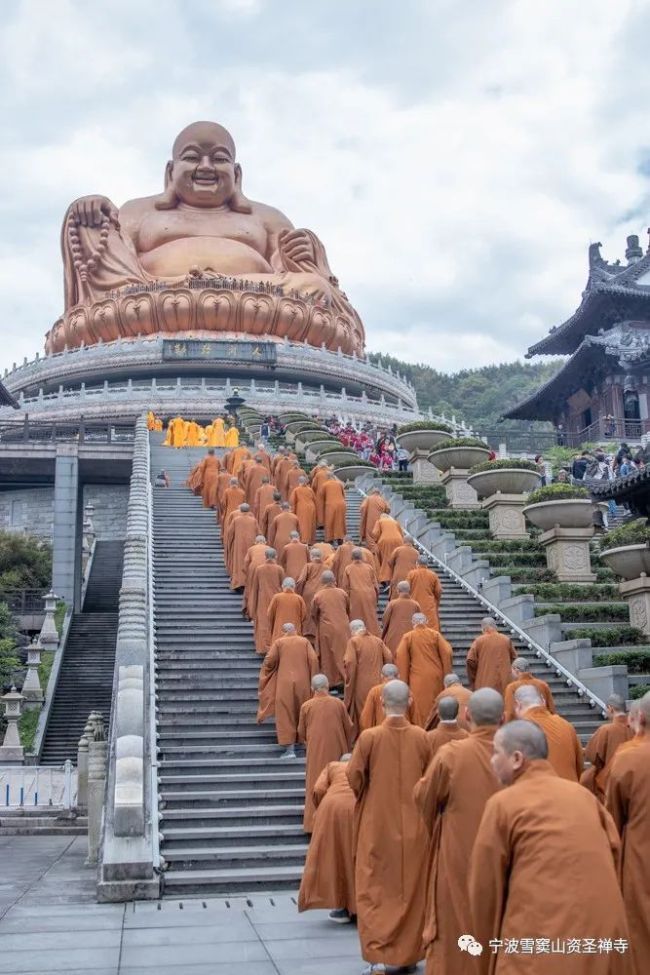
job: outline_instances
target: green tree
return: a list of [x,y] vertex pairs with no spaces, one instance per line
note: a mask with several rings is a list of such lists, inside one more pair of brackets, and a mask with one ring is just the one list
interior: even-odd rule
[[51,584],[52,562],[52,550],[50,544],[34,536],[10,532],[0,532],[0,590],[49,588]]

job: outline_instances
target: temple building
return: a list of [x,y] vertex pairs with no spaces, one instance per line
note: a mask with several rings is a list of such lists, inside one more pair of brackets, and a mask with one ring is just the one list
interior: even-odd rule
[[600,242],[589,246],[589,277],[579,307],[565,322],[552,328],[547,336],[528,349],[527,358],[539,355],[569,356],[556,375],[532,395],[505,414],[506,418],[551,421],[558,431],[558,442],[577,447],[582,443],[605,440],[640,441],[641,436],[650,430],[650,416],[648,399],[650,378],[650,247],[644,255],[636,235],[627,237],[626,262],[609,263],[600,256]]

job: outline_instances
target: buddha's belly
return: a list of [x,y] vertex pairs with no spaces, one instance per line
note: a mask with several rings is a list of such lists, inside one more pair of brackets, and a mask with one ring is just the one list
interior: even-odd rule
[[206,236],[195,236],[170,241],[139,255],[142,264],[146,271],[154,276],[163,278],[187,274],[192,267],[207,268],[225,275],[244,275],[252,273],[270,273],[272,269],[266,260],[255,250],[247,244],[227,238]]

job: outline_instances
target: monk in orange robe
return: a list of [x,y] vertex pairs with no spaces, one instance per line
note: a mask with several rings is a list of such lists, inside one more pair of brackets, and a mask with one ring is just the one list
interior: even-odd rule
[[202,462],[202,482],[201,493],[204,506],[208,508],[216,508],[217,504],[217,491],[218,479],[221,467],[219,459],[215,454],[214,449],[209,449],[206,457]]
[[330,909],[330,919],[339,923],[349,922],[356,913],[356,902],[354,884],[354,818],[356,798],[349,784],[346,770],[351,754],[346,752],[339,761],[329,762],[315,782],[312,795],[315,812],[312,835],[308,850],[298,898],[298,912],[314,909]]
[[518,687],[525,685],[533,685],[542,697],[546,706],[550,713],[557,713],[552,693],[548,684],[544,681],[533,676],[529,669],[529,663],[523,656],[513,660],[511,671],[512,682],[508,683],[503,692],[505,721],[509,721],[515,719],[514,694]]
[[265,507],[262,514],[262,519],[259,527],[268,539],[270,536],[271,526],[275,517],[282,513],[281,500],[281,494],[276,490],[274,490],[273,499],[272,503]]
[[330,467],[324,462],[319,462],[312,472],[311,481],[311,486],[315,496],[316,501],[317,523],[318,527],[324,525],[324,504],[323,487],[330,474]]
[[322,575],[326,570],[323,564],[320,548],[311,548],[310,553],[310,561],[303,569],[296,582],[296,590],[304,599],[307,607],[308,617],[304,632],[308,636],[315,638],[316,630],[311,612],[313,597],[322,586]]
[[230,524],[227,542],[228,548],[228,564],[231,577],[230,589],[240,589],[245,586],[246,580],[245,562],[247,554],[259,533],[257,522],[248,504],[241,504],[240,513],[234,516]]
[[417,567],[409,572],[407,577],[410,587],[412,597],[420,603],[421,610],[427,618],[428,623],[433,629],[440,630],[439,606],[442,594],[442,587],[438,575],[428,565],[428,557],[420,554],[417,561]]
[[503,695],[506,687],[511,679],[511,666],[517,655],[511,639],[507,636],[498,632],[495,621],[489,617],[485,617],[481,622],[482,635],[475,640],[470,647],[466,661],[467,672],[471,689],[477,690],[483,687],[491,687]]
[[292,532],[297,531],[299,526],[297,516],[290,510],[288,502],[281,502],[281,512],[276,515],[270,523],[269,534],[269,540],[271,545],[276,548],[280,559],[285,546],[288,544]]
[[628,715],[628,726],[633,736],[627,741],[620,744],[615,756],[615,759],[631,750],[633,750],[644,741],[643,730],[640,719],[640,702],[635,700],[630,703]]
[[544,701],[533,686],[522,686],[515,693],[515,709],[517,718],[532,721],[542,729],[548,742],[548,760],[559,777],[575,782],[579,782],[583,769],[583,750],[573,725],[557,714],[550,714],[544,705]]
[[316,537],[316,498],[313,490],[309,485],[306,477],[301,477],[297,485],[293,490],[290,496],[290,502],[291,508],[298,518],[299,530],[301,541],[312,546]]
[[581,776],[581,784],[590,790],[600,801],[604,802],[611,763],[620,745],[630,740],[633,734],[628,724],[624,698],[617,694],[609,695],[606,703],[609,722],[598,728],[591,737],[585,749],[585,758],[591,765]]
[[630,931],[630,945],[637,975],[647,972],[650,955],[650,891],[648,881],[648,867],[650,856],[650,693],[646,693],[638,702],[639,744],[622,754],[618,753],[611,764],[606,796],[606,807],[613,818],[622,840],[622,851],[619,869],[619,875]]
[[377,617],[377,609],[379,589],[375,568],[363,560],[363,551],[357,547],[353,551],[352,561],[344,571],[342,587],[348,595],[350,618],[363,620],[369,632],[376,636],[381,635]]
[[232,451],[229,457],[229,466],[231,473],[234,477],[237,477],[243,464],[246,459],[250,459],[251,455],[247,447],[241,446],[236,446]]
[[453,697],[459,704],[458,721],[461,728],[469,729],[468,721],[467,706],[472,695],[471,691],[463,686],[458,675],[454,673],[449,673],[443,679],[443,689],[435,698],[431,710],[424,723],[424,728],[428,731],[433,730],[438,726],[439,720],[438,707],[440,700],[444,697]]
[[312,679],[313,698],[301,706],[298,732],[299,740],[306,743],[305,795],[305,805],[303,827],[306,833],[312,832],[315,809],[313,798],[313,790],[318,777],[329,762],[337,760],[332,756],[344,754],[350,749],[353,739],[353,728],[343,702],[329,694],[329,683],[325,675],[317,674]]
[[311,680],[318,670],[318,657],[307,639],[298,635],[292,623],[285,623],[282,629],[283,635],[272,643],[271,647],[262,664],[259,679],[259,706],[256,723],[261,724],[267,717],[275,715],[276,732],[278,744],[286,747],[285,758],[295,758],[295,745],[298,740],[298,726],[302,704],[311,699]]
[[469,735],[469,731],[460,725],[458,720],[459,708],[459,702],[455,697],[443,696],[438,701],[439,722],[436,728],[427,732],[430,740],[433,759],[442,746],[452,741],[465,739]]
[[274,597],[280,593],[284,576],[282,568],[278,565],[275,550],[267,547],[264,565],[259,566],[253,571],[248,602],[248,609],[250,617],[254,622],[254,632],[256,652],[264,655],[269,649],[271,641],[271,627],[269,621],[269,608]]
[[[487,801],[500,787],[491,767],[493,740],[502,719],[503,699],[491,688],[474,693],[470,702],[471,733],[440,748],[415,788],[414,798],[432,840],[431,860],[426,883],[429,891],[424,938],[427,949],[426,975],[455,975],[473,970],[471,957],[466,963],[458,949],[458,937],[471,930],[469,900],[466,879],[470,864],[473,843]],[[428,736],[433,750],[443,727],[442,724]],[[444,697],[440,703],[442,712],[457,701]]]
[[[478,975],[497,971],[501,975],[548,975],[565,972],[569,975],[630,975],[630,958],[613,952],[552,956],[539,951],[527,956],[506,953],[506,941],[531,936],[565,944],[574,939],[584,945],[584,938],[597,945],[600,940],[630,939],[623,900],[617,884],[616,865],[620,844],[613,821],[604,808],[585,788],[557,776],[547,759],[547,744],[543,731],[532,722],[513,721],[498,730],[494,740],[493,768],[504,788],[488,799],[475,839],[469,867],[470,924],[465,920],[464,927],[484,948],[482,954],[470,959]],[[498,956],[494,956],[489,942],[498,944]]]
[[259,459],[251,461],[251,466],[247,470],[244,486],[246,493],[246,501],[253,507],[258,490],[268,478],[268,470],[260,457]]
[[424,718],[429,714],[434,700],[443,688],[443,677],[452,671],[453,652],[451,646],[438,631],[433,630],[428,624],[425,615],[418,612],[412,619],[413,629],[404,635],[397,649],[395,661],[400,673],[400,678],[410,687],[419,712]]
[[224,506],[224,496],[226,491],[229,487],[232,479],[229,471],[222,469],[217,478],[216,493],[216,499],[215,516],[218,522],[222,524],[223,520],[222,514]]
[[239,485],[237,478],[231,477],[228,488],[224,491],[221,512],[221,523],[225,532],[227,517],[243,503],[245,503],[245,493]]
[[395,598],[397,594],[397,586],[399,582],[407,580],[409,573],[417,567],[419,554],[413,539],[407,537],[403,543],[396,548],[389,558],[389,567],[391,571],[390,588],[390,597]]
[[350,637],[345,652],[343,661],[345,677],[344,702],[357,734],[359,730],[359,721],[369,692],[371,688],[382,683],[382,666],[393,661],[392,653],[379,637],[371,634],[362,619],[356,618],[350,622]]
[[347,593],[335,585],[334,574],[327,569],[321,576],[321,586],[312,599],[311,613],[316,637],[316,646],[319,656],[321,670],[333,686],[344,683],[345,675],[343,660],[349,634],[349,603]]
[[257,519],[261,524],[264,513],[268,505],[272,504],[274,499],[275,487],[270,481],[268,474],[262,480],[261,486],[257,489],[252,508]]
[[[365,703],[359,718],[359,730],[363,731],[382,724],[385,718],[382,695],[384,685],[390,681],[399,679],[399,670],[393,663],[383,665],[381,673],[381,682],[370,689],[367,695]],[[407,720],[413,725],[421,725],[422,721],[411,693],[409,700],[409,704],[406,715]]]
[[306,482],[306,473],[300,465],[299,461],[295,460],[292,463],[286,475],[285,481],[286,485],[286,498],[290,500],[294,491],[299,485],[304,477]]
[[250,598],[253,581],[253,574],[256,568],[264,563],[268,546],[263,535],[260,534],[256,536],[254,544],[247,551],[244,563],[244,575],[245,579],[242,606],[243,614],[251,619],[250,604]]
[[328,542],[336,541],[341,542],[346,533],[346,508],[345,489],[343,483],[333,474],[329,474],[322,488],[322,492],[324,519],[324,539]]
[[373,538],[376,544],[375,552],[378,565],[378,577],[380,582],[386,586],[390,583],[392,571],[390,567],[390,561],[394,552],[403,542],[403,530],[400,524],[393,518],[386,514],[382,514],[377,521],[373,530]]
[[333,560],[330,567],[335,576],[337,586],[343,588],[344,574],[345,570],[352,560],[352,553],[354,549],[358,547],[354,541],[351,535],[345,535],[343,541],[335,551]]
[[397,588],[397,597],[389,601],[383,613],[382,638],[394,655],[403,636],[411,630],[413,615],[421,612],[420,604],[411,597],[409,582],[400,582]]
[[384,685],[383,696],[386,719],[380,726],[361,732],[347,770],[350,784],[357,797],[355,878],[357,901],[357,924],[363,958],[372,965],[407,967],[417,964],[424,954],[422,935],[425,916],[426,886],[423,882],[422,869],[428,858],[429,843],[425,826],[413,799],[413,789],[430,762],[430,746],[427,734],[420,728],[410,724],[405,717],[410,697],[409,687],[399,680]]
[[309,547],[301,541],[298,531],[291,531],[288,542],[285,546],[280,556],[280,563],[284,569],[285,575],[298,580],[303,570],[309,561]]
[[373,531],[381,514],[390,514],[390,506],[387,501],[383,498],[378,488],[372,488],[369,493],[360,506],[360,539],[368,546],[371,551],[375,551],[376,543],[373,537]]
[[295,591],[295,579],[286,576],[282,583],[282,589],[272,599],[268,609],[268,618],[271,631],[271,643],[282,634],[282,626],[286,623],[291,623],[295,626],[297,634],[302,636],[307,614],[304,600]]

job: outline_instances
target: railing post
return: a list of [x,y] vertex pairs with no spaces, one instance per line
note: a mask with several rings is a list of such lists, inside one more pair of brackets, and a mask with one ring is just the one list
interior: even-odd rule
[[23,440],[28,442],[29,438],[29,414],[25,412],[23,423]]
[[83,444],[85,440],[85,424],[83,414],[80,418],[79,429],[79,433],[78,440],[79,444]]

